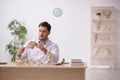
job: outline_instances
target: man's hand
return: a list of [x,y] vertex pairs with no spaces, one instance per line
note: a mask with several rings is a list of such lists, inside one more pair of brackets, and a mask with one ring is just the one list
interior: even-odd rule
[[38,43],[36,47],[40,49],[40,50],[44,52],[45,55],[47,53],[47,49],[45,48],[44,47],[41,43]]
[[21,48],[17,50],[17,56],[20,57],[23,52],[24,52],[25,48]]

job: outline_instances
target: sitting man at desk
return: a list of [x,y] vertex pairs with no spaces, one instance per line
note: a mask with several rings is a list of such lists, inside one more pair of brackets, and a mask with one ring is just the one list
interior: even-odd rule
[[[49,52],[51,59],[52,57],[52,62],[57,62],[59,59],[59,50],[58,45],[53,42],[50,40],[49,40],[48,36],[50,33],[51,29],[51,25],[47,22],[41,22],[39,25],[38,29],[39,31],[39,35],[38,33],[39,37],[38,38],[31,40],[27,42],[26,43],[23,48],[18,49],[16,57],[17,60],[23,59],[21,60],[26,59],[30,60],[31,59],[37,61],[46,62],[48,55]],[[30,47],[32,44],[32,48]]]

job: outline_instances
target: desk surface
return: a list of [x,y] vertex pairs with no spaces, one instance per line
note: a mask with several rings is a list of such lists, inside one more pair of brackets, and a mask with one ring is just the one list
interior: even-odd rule
[[33,65],[17,65],[13,62],[9,62],[6,64],[0,64],[0,68],[77,68],[82,69],[86,68],[86,65],[80,66],[73,66],[70,64],[65,64],[59,65],[51,64],[47,64]]
[[57,65],[52,64],[42,65],[44,64],[38,65],[16,65],[15,63],[9,62],[11,63],[4,64],[0,64],[0,80],[17,80],[15,79],[20,80],[85,80],[85,72],[86,68],[85,70],[86,66],[85,65],[83,66],[71,66],[71,64],[67,64]]

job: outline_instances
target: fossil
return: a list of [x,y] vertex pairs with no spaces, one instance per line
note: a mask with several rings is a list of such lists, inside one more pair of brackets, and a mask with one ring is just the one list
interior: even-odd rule
[[30,41],[26,47],[26,48],[30,49],[29,48],[33,49],[36,45],[37,47],[37,43],[33,41]]

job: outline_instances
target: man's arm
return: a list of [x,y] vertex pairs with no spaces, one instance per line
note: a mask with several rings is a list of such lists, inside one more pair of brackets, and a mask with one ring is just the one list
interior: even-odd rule
[[40,43],[39,43],[35,46],[38,48],[45,54],[47,53],[47,49]]
[[16,56],[16,60],[23,59],[27,58],[27,50],[25,48],[22,48],[18,49]]
[[21,48],[17,50],[17,56],[20,57],[23,52],[24,52],[25,48]]
[[46,60],[48,56],[50,57],[52,62],[57,62],[59,59],[59,49],[57,45],[55,44],[54,43],[48,51],[41,43],[38,43],[36,47],[40,49],[46,56]]
[[49,51],[51,55],[52,61],[53,62],[58,62],[59,58],[59,49],[57,44],[53,44],[55,45],[52,45],[51,49]]

